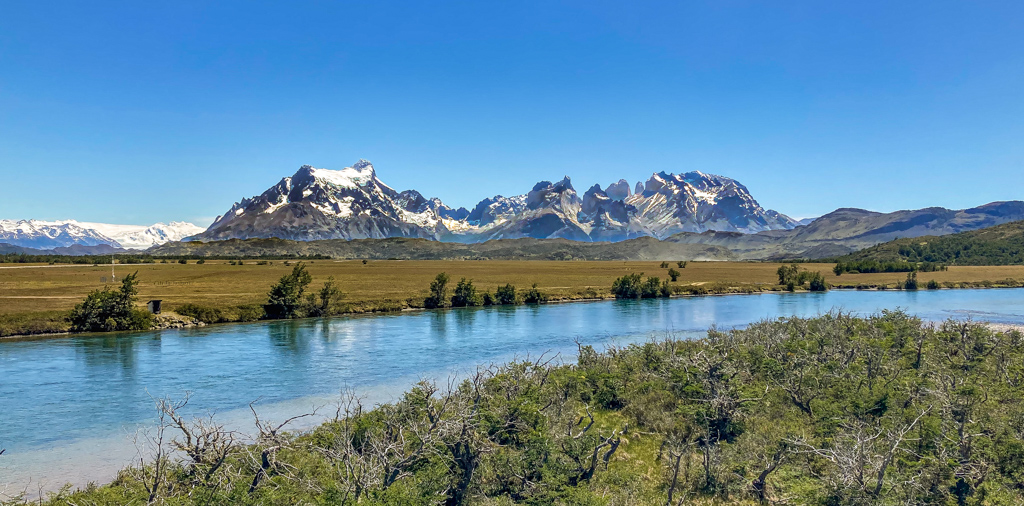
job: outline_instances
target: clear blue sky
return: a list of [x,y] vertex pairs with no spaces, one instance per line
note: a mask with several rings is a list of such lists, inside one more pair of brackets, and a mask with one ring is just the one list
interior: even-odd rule
[[258,194],[303,164],[337,169],[367,157],[387,184],[469,207],[487,195],[525,193],[536,181],[569,175],[580,192],[593,183],[645,179],[653,172],[698,170],[731,176],[744,183],[764,206],[801,218],[848,206],[885,211],[936,205],[955,208],[1024,197],[1024,3],[1019,1],[693,2],[385,2],[185,2],[40,2],[11,0],[0,9],[0,218],[74,219],[122,223],[191,220],[203,225],[240,198]]

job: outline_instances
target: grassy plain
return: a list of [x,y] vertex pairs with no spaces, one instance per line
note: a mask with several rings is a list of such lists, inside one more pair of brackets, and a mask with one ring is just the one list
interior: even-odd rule
[[[315,260],[306,262],[315,288],[332,275],[344,290],[344,301],[352,312],[393,310],[420,306],[432,278],[439,272],[449,273],[453,284],[463,277],[471,279],[479,290],[493,291],[498,286],[509,282],[522,291],[536,282],[540,291],[555,301],[610,296],[610,288],[614,279],[625,274],[639,272],[667,279],[667,268],[661,268],[658,261],[426,261],[372,260],[365,264],[358,260]],[[187,264],[168,263],[121,265],[114,267],[118,277],[138,270],[140,279],[139,300],[163,299],[165,309],[172,310],[186,303],[222,308],[264,303],[268,288],[293,267],[281,260],[259,266],[256,261],[247,261],[242,265],[231,265],[226,261],[208,261],[200,266],[192,261]],[[0,264],[0,335],[16,333],[12,329],[23,328],[30,332],[60,329],[40,323],[55,321],[90,292],[104,286],[102,279],[110,277],[110,265],[34,265]],[[686,288],[703,287],[710,292],[756,291],[777,289],[776,263],[712,262],[689,262],[683,270],[668,262],[682,274],[674,285]],[[979,285],[988,282],[998,284],[1007,279],[1024,281],[1024,266],[956,266],[942,272],[918,273],[921,289],[929,279],[942,283]],[[829,283],[841,287],[872,287],[883,285],[893,288],[906,277],[906,273],[848,274],[838,277],[832,273],[833,264],[800,264],[803,269],[822,272]]]

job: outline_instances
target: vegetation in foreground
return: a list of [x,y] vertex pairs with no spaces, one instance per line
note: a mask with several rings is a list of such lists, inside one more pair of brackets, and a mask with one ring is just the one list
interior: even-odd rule
[[178,451],[162,452],[123,472],[109,485],[53,494],[46,502],[56,505],[111,504],[478,504],[482,505],[547,504],[642,505],[774,503],[803,504],[1020,504],[1024,498],[1024,337],[1018,332],[999,333],[977,323],[949,321],[936,328],[900,312],[886,312],[867,319],[834,312],[817,318],[764,321],[733,332],[710,331],[702,340],[654,342],[599,352],[581,345],[577,364],[563,365],[541,360],[491,367],[445,389],[424,381],[395,402],[368,410],[347,395],[329,422],[305,433],[287,433],[289,421],[271,423],[256,416],[257,434],[243,436],[227,431],[210,418],[191,420],[178,415],[183,403],[159,402],[160,424],[150,435]]

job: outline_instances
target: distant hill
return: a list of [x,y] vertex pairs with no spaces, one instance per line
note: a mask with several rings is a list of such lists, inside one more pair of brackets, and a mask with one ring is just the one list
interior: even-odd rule
[[736,255],[723,247],[695,244],[682,244],[659,240],[651,237],[642,237],[619,242],[583,242],[564,239],[537,239],[527,238],[494,240],[481,243],[466,244],[412,238],[300,241],[273,238],[265,239],[236,239],[208,242],[184,242],[170,243],[150,249],[148,253],[155,255],[185,255],[229,257],[240,256],[324,255],[336,258],[360,259],[447,260],[490,259],[557,260],[739,260]]
[[987,228],[942,236],[928,236],[893,240],[835,259],[844,262],[870,260],[882,262],[902,261],[915,262],[932,262],[953,265],[999,265],[1024,264],[1024,221],[1016,221]]
[[74,244],[70,246],[45,249],[24,247],[6,243],[0,241],[0,254],[50,255],[77,256],[102,255],[132,253],[138,253],[138,251],[115,247],[106,244],[92,245],[88,245]]
[[726,232],[680,233],[665,239],[671,242],[714,245],[729,249],[745,260],[801,258],[814,259],[839,256],[900,238],[944,235],[985,228],[1000,224],[1024,219],[1024,201],[992,202],[990,204],[964,210],[951,210],[940,207],[882,213],[850,208],[841,208],[816,219],[811,223],[788,230],[777,230],[748,234]]

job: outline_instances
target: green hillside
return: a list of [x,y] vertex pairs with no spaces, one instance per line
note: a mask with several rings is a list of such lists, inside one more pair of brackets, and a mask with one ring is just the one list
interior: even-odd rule
[[1016,221],[982,229],[943,236],[927,236],[893,240],[834,259],[838,262],[854,262],[870,260],[880,262],[926,262],[951,265],[999,265],[1024,264],[1024,221]]

